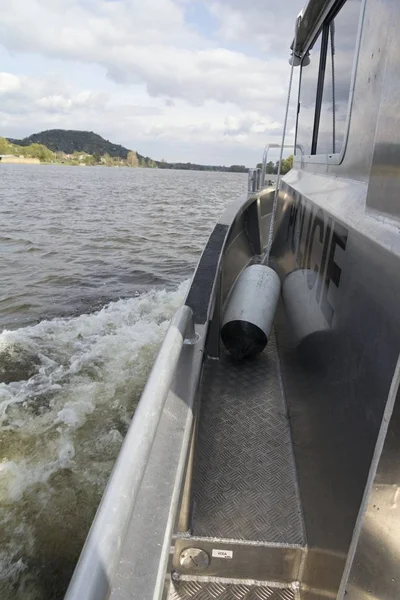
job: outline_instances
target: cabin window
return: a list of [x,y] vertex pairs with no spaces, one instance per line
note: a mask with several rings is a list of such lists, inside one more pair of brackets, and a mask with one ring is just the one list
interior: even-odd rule
[[297,137],[296,143],[301,147],[301,152],[306,155],[321,154],[339,154],[342,150],[345,138],[346,119],[350,97],[353,65],[357,39],[357,34],[362,0],[347,0],[339,10],[329,16],[309,50],[310,63],[304,59],[301,69],[301,75]]
[[312,154],[311,150],[316,106],[316,92],[321,55],[321,33],[309,51],[310,59],[310,64],[306,67],[302,67],[301,74],[300,100],[297,136],[297,144],[302,145],[302,154]]

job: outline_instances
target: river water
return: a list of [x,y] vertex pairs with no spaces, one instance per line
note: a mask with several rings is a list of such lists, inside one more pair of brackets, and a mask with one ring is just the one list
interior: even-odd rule
[[246,191],[246,176],[242,174],[92,167],[0,165],[0,281],[0,593],[1,600],[59,600],[63,596],[87,532],[170,317],[183,300],[193,270],[212,227],[230,199]]

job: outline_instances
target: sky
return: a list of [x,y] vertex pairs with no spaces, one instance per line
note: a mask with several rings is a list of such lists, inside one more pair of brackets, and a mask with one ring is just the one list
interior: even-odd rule
[[[243,164],[253,166],[260,161],[265,143],[280,143],[290,69],[288,62],[295,20],[305,0],[129,0],[0,0],[0,135],[19,138],[47,129],[58,128],[88,130],[158,160],[193,162],[205,164]],[[293,98],[288,131],[288,142],[293,140],[295,92]]]

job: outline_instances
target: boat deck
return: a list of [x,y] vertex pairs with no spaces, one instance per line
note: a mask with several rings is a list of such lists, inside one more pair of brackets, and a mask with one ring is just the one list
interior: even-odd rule
[[172,586],[170,591],[169,600],[299,600],[300,598],[298,591],[287,587],[277,587],[269,585],[260,585],[252,583],[245,583],[235,584],[216,582],[180,581]]
[[260,356],[237,364],[224,352],[219,361],[210,360],[205,366],[201,392],[201,408],[194,466],[193,483],[194,504],[192,526],[192,536],[302,545],[305,541],[295,465],[285,399],[282,386],[275,336],[271,337],[266,349]]
[[[287,408],[282,384],[275,336],[273,334],[265,351],[256,358],[238,363],[233,361],[227,353],[223,352],[219,361],[209,360],[205,363],[200,391],[201,400],[197,438],[195,448],[192,483],[192,510],[189,534],[177,534],[173,563],[174,577],[169,585],[168,600],[300,600],[298,582],[305,554],[305,536]],[[208,556],[209,566],[200,573],[195,563],[181,568],[179,558],[183,550],[190,547],[200,549]],[[221,551],[227,554],[221,559]]]

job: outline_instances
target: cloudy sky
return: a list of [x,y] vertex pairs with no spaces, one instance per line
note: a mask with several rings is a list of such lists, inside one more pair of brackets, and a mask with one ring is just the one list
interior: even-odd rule
[[63,128],[92,130],[109,139],[157,159],[218,164],[240,163],[250,166],[259,161],[264,143],[280,141],[289,73],[288,57],[295,17],[304,4],[304,0],[137,0],[0,0],[0,135],[22,137],[44,129]]

